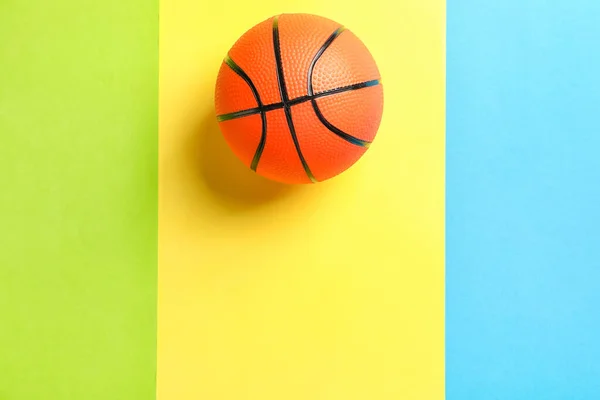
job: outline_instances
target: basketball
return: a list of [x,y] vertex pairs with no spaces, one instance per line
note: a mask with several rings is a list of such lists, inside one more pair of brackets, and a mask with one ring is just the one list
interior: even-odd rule
[[231,150],[245,165],[262,176],[282,183],[299,184],[324,181],[345,171],[359,160],[373,142],[380,124],[383,110],[383,89],[378,68],[370,52],[360,39],[343,26],[327,18],[308,14],[284,14],[267,19],[251,28],[237,40],[226,56],[219,70],[215,92],[215,108],[220,129]]

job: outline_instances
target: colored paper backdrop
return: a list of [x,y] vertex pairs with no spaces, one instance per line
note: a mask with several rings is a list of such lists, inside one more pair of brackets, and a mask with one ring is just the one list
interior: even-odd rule
[[[443,1],[371,2],[368,7],[359,2],[281,2],[210,4],[189,0],[161,2],[160,45],[158,378],[158,399],[170,399],[442,399],[444,390],[443,264],[444,256],[444,101],[445,13]],[[381,69],[385,95],[384,118],[376,141],[357,165],[336,179],[315,185],[288,188],[259,178],[232,155],[218,130],[213,107],[214,84],[221,62],[236,39],[255,24],[277,13],[297,11],[329,16],[357,34],[371,50]]]
[[600,41],[600,3],[593,1],[505,1],[483,2],[469,0],[450,2],[448,10],[447,183],[446,341],[447,345],[446,383],[448,400],[479,399],[567,399],[588,400],[600,398],[600,206],[600,121],[598,115],[600,100],[600,53],[594,50]]
[[[592,400],[600,398],[600,233],[599,80],[600,4],[595,0],[452,1],[447,6],[439,0],[372,1],[368,3],[307,1],[211,4],[186,0],[144,2],[134,0],[32,2],[0,2],[0,400],[64,399],[426,399],[557,399]],[[218,68],[229,47],[251,25],[281,12],[309,12],[327,16],[349,27],[368,45],[380,67],[385,91],[385,116],[376,142],[356,166],[331,182],[290,188],[269,182],[250,172],[231,154],[219,132],[213,113],[213,90]]]
[[156,323],[157,151],[158,3],[136,0],[76,1],[62,0],[54,1],[0,1],[0,400],[152,399],[155,392]]

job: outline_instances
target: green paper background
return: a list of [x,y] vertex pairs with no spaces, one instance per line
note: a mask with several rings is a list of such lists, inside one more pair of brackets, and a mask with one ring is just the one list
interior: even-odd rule
[[93,400],[152,399],[155,395],[156,351],[157,167],[158,1],[133,0],[78,1],[70,0],[0,0],[0,400],[59,399]]

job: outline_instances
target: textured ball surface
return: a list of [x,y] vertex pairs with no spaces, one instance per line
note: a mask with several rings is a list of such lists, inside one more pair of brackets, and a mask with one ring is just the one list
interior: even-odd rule
[[269,179],[291,184],[323,181],[337,175],[351,166],[362,156],[374,139],[380,123],[383,109],[383,91],[377,66],[366,46],[350,31],[334,21],[310,14],[283,14],[259,23],[244,34],[232,47],[220,68],[216,84],[215,103],[220,129],[233,152],[250,168]]

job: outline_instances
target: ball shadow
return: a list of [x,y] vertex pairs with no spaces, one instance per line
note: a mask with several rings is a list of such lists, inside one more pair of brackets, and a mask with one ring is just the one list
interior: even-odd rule
[[189,143],[186,143],[186,148],[194,170],[198,171],[199,177],[206,185],[215,203],[231,211],[243,212],[266,204],[291,193],[295,190],[295,185],[287,185],[269,180],[257,174],[245,165],[232,152],[221,133],[213,110],[206,110],[196,130],[189,137]]

